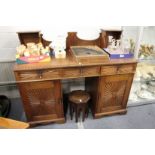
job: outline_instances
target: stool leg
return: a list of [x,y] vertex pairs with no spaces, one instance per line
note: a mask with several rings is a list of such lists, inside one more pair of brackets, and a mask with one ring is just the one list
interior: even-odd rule
[[87,104],[86,109],[86,117],[88,117],[89,111],[89,106]]
[[75,110],[76,124],[78,121],[78,113],[79,111],[77,106]]
[[70,105],[70,113],[71,121],[73,118],[73,108],[71,104]]
[[84,123],[86,112],[86,107],[85,105],[82,109],[82,120]]
[[79,108],[78,113],[78,117],[80,117],[81,110]]

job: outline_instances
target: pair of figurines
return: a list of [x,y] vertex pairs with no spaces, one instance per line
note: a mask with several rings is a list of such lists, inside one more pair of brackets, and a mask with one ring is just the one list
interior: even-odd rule
[[111,49],[116,49],[120,48],[121,44],[121,40],[119,39],[117,40],[112,37],[114,36],[109,36],[109,45]]

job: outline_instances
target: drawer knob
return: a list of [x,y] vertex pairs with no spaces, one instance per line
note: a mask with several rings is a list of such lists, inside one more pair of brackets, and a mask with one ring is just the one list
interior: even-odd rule
[[38,75],[41,80],[42,78],[42,71],[38,71]]
[[42,79],[42,74],[40,74],[39,78]]

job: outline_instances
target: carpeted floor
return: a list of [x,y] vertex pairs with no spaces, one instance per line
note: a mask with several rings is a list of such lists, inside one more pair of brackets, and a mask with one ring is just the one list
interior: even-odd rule
[[[75,120],[71,121],[69,116],[67,114],[67,122],[64,124],[58,124],[54,123],[47,125],[41,125],[34,128],[37,129],[80,129],[78,128],[85,129],[155,129],[155,104],[149,104],[140,106],[132,107],[128,107],[128,111],[126,115],[119,115],[109,116],[98,119],[93,119],[91,113],[90,113],[88,118],[83,122],[75,123]],[[20,99],[12,99],[12,105],[9,117],[10,118],[17,120],[26,121],[25,114],[24,114],[22,105]]]

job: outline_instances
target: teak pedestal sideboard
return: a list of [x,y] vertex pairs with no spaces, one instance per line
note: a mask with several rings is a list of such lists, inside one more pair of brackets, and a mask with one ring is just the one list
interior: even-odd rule
[[58,59],[52,58],[51,62],[34,64],[15,65],[14,70],[15,75],[23,103],[27,119],[30,124],[34,124],[52,122],[63,122],[65,121],[63,109],[63,101],[61,81],[63,79],[67,79],[85,77],[86,90],[90,93],[92,98],[91,103],[91,107],[93,114],[94,118],[98,118],[104,115],[119,113],[126,113],[126,107],[131,86],[137,63],[135,59],[129,59],[105,60],[102,62],[92,62],[88,60],[84,62],[78,62],[68,51],[66,59]]
[[[129,94],[137,63],[136,59],[118,59],[114,60],[88,59],[88,58],[81,61],[75,58],[72,54],[70,50],[71,46],[84,46],[95,45],[101,48],[105,48],[107,47],[105,34],[102,32],[96,40],[83,40],[78,37],[76,32],[69,32],[66,41],[66,45],[67,55],[66,59],[59,59],[51,58],[51,62],[45,63],[29,64],[19,65],[15,64],[14,71],[15,75],[24,107],[27,120],[31,125],[40,123],[59,122],[63,122],[65,121],[63,109],[63,101],[61,81],[63,79],[68,79],[85,77],[85,86],[86,90],[91,94],[91,107],[94,118],[98,118],[105,115],[109,115],[117,113],[125,113]],[[36,37],[36,34],[22,33],[20,36],[21,43],[26,43]],[[43,43],[49,45],[49,41],[42,40]]]

